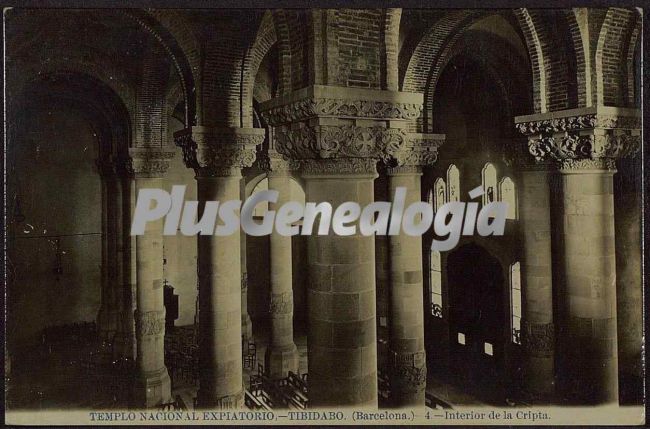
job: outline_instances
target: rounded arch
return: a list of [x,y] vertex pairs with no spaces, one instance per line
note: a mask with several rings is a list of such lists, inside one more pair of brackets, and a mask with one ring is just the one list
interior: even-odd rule
[[242,84],[242,125],[245,127],[252,127],[254,122],[254,114],[253,101],[257,75],[260,66],[265,58],[276,44],[277,40],[276,28],[274,22],[273,15],[270,11],[266,11],[263,16],[255,38],[247,52],[244,60]]
[[440,61],[440,73],[431,76],[425,88],[425,105],[423,111],[422,123],[423,129],[430,131],[434,130],[433,111],[435,105],[434,101],[438,92],[438,82],[447,67],[457,59],[461,57],[465,57],[476,63],[487,75],[494,84],[503,103],[505,115],[502,125],[505,134],[512,130],[512,119],[517,115],[531,113],[533,109],[533,102],[529,94],[524,90],[531,86],[532,78],[523,58],[517,61],[518,56],[513,55],[513,50],[509,43],[500,37],[487,34],[481,31],[467,30],[462,40],[458,40],[445,56]]
[[132,139],[131,115],[123,99],[110,87],[102,81],[91,75],[65,70],[38,75],[24,84],[21,94],[16,97],[17,104],[11,110],[15,112],[21,112],[35,106],[50,102],[59,102],[73,108],[87,118],[97,132],[100,140],[100,155],[104,157],[125,155]]
[[[192,66],[188,57],[172,33],[149,13],[143,10],[135,9],[125,9],[120,12],[138,23],[140,27],[150,34],[160,45],[171,61],[179,79],[182,92],[184,97],[185,123],[186,127],[196,125],[197,116],[196,101],[196,86]],[[195,55],[193,49],[188,51]]]
[[442,71],[445,58],[451,54],[454,45],[467,29],[476,22],[490,15],[499,14],[518,24],[516,29],[520,34],[528,52],[532,82],[533,112],[545,112],[549,110],[568,107],[569,102],[566,95],[566,89],[570,74],[566,62],[566,52],[562,48],[563,44],[557,41],[557,36],[549,29],[542,11],[521,8],[513,11],[460,10],[446,13],[443,17],[434,22],[420,39],[414,42],[406,42],[400,54],[400,78],[402,90],[423,93],[431,81],[435,82]]
[[624,106],[628,105],[630,99],[634,99],[634,85],[630,86],[630,81],[634,81],[634,67],[633,62],[635,45],[640,25],[640,16],[634,9],[608,8],[598,36],[595,55],[596,77],[596,105]]

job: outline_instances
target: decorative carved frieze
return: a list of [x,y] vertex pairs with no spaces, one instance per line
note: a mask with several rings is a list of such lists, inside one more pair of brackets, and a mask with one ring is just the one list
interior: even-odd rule
[[532,121],[525,121],[517,123],[515,128],[524,135],[554,133],[594,128],[641,129],[641,120],[640,116],[620,116],[609,114],[604,114],[592,113],[590,114],[562,117]]
[[334,159],[309,159],[301,161],[301,172],[303,176],[318,176],[355,174],[362,175],[371,175],[373,176],[377,174],[377,160],[373,158],[336,158]]
[[422,109],[422,103],[394,102],[367,100],[356,100],[333,98],[320,98],[310,97],[272,108],[262,113],[263,118],[269,125],[274,126],[304,121],[317,117],[357,118],[413,120],[420,116]]
[[129,157],[121,160],[119,168],[128,175],[137,178],[159,178],[164,176],[168,169],[170,164],[170,160],[174,157],[174,152],[170,150],[147,148],[129,148]]
[[241,276],[241,291],[244,295],[245,294],[247,293],[248,285],[248,279],[247,272],[243,272]]
[[398,128],[387,128],[379,126],[370,127],[349,125],[326,125],[308,126],[302,126],[295,129],[286,127],[277,128],[274,132],[275,140],[275,147],[278,152],[292,159],[321,159],[350,157],[382,159],[392,155],[403,146],[406,140],[406,131]]
[[411,353],[401,353],[393,352],[393,359],[391,363],[391,386],[398,392],[417,392],[423,390],[426,386],[426,379],[427,371],[426,366],[425,351]]
[[158,311],[151,311],[141,312],[137,310],[135,311],[136,331],[140,336],[159,335],[164,333],[165,325],[165,309]]
[[634,156],[641,146],[640,131],[640,116],[626,112],[619,115],[608,113],[601,113],[597,112],[587,114],[519,122],[515,125],[519,131],[528,136],[528,149],[537,162],[553,161],[558,163],[562,169],[614,169],[615,160],[622,157]]
[[523,320],[522,323],[522,345],[528,353],[534,356],[551,356],[555,347],[555,329],[553,323],[533,323]]
[[292,291],[278,294],[272,293],[270,300],[269,311],[272,317],[275,315],[287,315],[293,313],[293,296]]
[[265,130],[256,128],[217,128],[194,127],[175,133],[175,144],[183,149],[183,160],[187,166],[194,169],[198,177],[227,176],[238,174],[242,168],[251,166],[255,160],[256,146],[263,143],[265,135]]

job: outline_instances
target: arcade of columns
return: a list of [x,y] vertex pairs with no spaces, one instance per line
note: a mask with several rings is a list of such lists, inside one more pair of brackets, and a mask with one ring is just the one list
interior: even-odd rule
[[[640,144],[640,118],[637,110],[599,107],[517,117],[517,129],[528,137],[529,155],[519,157],[520,185],[519,205],[523,227],[523,255],[524,308],[523,341],[526,352],[524,383],[533,400],[551,401],[561,395],[579,402],[612,402],[618,399],[613,186],[616,159],[634,154]],[[386,163],[391,196],[398,185],[408,187],[407,203],[420,199],[420,169],[434,163],[445,135],[408,132],[410,123],[421,113],[421,94],[315,86],[289,96],[273,99],[261,106],[270,128],[272,147],[261,163],[268,171],[269,187],[280,192],[279,206],[288,198],[290,169],[296,169],[306,182],[306,201],[328,201],[334,206],[349,200],[365,205],[373,201],[373,185],[379,161]],[[377,358],[374,236],[310,236],[307,255],[310,278],[308,289],[309,314],[308,355],[311,406],[377,406]],[[112,165],[99,164],[106,188],[106,276],[120,276],[122,289],[107,289],[99,320],[103,328],[114,332],[125,354],[136,355],[140,376],[136,389],[146,407],[170,400],[170,380],[164,364],[164,315],[162,280],[162,223],[149,224],[145,236],[133,238],[128,235],[129,218],[139,188],[160,187],[172,152],[132,149],[129,158]],[[243,405],[241,342],[251,337],[250,319],[246,310],[246,276],[240,235],[198,237],[200,384],[197,403],[202,407],[231,408]],[[426,375],[424,336],[422,252],[421,237],[390,236],[391,321],[390,328],[391,395],[395,406],[423,406]],[[256,148],[265,138],[265,129],[192,127],[175,134],[188,167],[195,169],[199,201],[241,199],[241,169],[254,164]],[[270,237],[271,303],[271,339],[264,366],[272,378],[280,378],[297,369],[298,360],[292,325],[291,239],[275,234]],[[551,258],[551,218],[549,176],[557,173],[562,184],[560,258]],[[561,270],[561,306],[553,310],[553,270]]]

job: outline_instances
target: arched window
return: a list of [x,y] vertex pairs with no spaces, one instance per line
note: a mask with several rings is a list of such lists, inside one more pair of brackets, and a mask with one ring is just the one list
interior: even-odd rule
[[497,200],[497,174],[496,169],[492,163],[486,163],[482,171],[482,185],[484,190],[483,201],[483,205],[493,202]]
[[447,198],[448,202],[454,202],[460,201],[460,176],[459,169],[452,163],[447,170]]
[[431,308],[431,314],[436,317],[442,318],[442,294],[441,255],[439,251],[431,250],[430,253],[430,286]]
[[510,267],[510,279],[511,301],[511,313],[512,335],[512,343],[521,344],[521,326],[522,308],[520,262],[515,262]]
[[435,211],[436,211],[445,204],[446,200],[446,187],[444,179],[438,178],[434,183],[434,207]]
[[508,177],[504,177],[499,184],[499,199],[500,201],[508,203],[507,219],[516,219],[517,211],[517,202],[515,185],[513,181]]
[[430,189],[427,196],[427,203],[431,205],[431,206],[435,208],[434,203],[434,190],[432,189]]

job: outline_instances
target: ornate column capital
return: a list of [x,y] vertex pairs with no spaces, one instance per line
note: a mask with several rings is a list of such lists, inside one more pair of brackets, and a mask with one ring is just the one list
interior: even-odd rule
[[169,167],[170,159],[174,157],[174,152],[167,148],[129,148],[128,157],[119,159],[118,164],[118,171],[134,178],[158,178],[163,177]]
[[393,91],[377,90],[319,85],[312,85],[287,95],[269,100],[261,105],[262,115],[266,122],[272,127],[306,121],[315,118],[359,118],[368,119],[412,121],[420,116],[424,99],[422,94]]
[[528,137],[528,150],[537,161],[557,161],[563,170],[586,169],[615,170],[615,160],[622,157],[634,156],[640,148],[641,142],[640,134],[641,126],[640,110],[602,106],[516,117],[515,119],[517,130]]
[[[272,128],[272,144],[277,152],[293,160],[299,160],[306,172],[333,172],[337,159],[341,172],[368,172],[367,163],[362,161],[346,161],[350,159],[372,159],[376,161],[389,159],[407,142],[407,125],[419,116],[422,109],[422,94],[313,85],[285,96],[270,100],[262,105],[262,116]],[[324,162],[323,166],[317,167],[316,162]]]
[[271,177],[276,176],[280,177],[290,175],[291,171],[299,170],[300,166],[300,162],[290,159],[286,156],[272,149],[267,152],[258,154],[258,164],[260,169],[267,172],[267,176]]
[[255,160],[256,146],[263,143],[265,136],[265,130],[261,128],[211,128],[199,126],[196,126],[174,133],[175,144],[183,149],[183,158],[187,167],[194,169],[198,177],[228,176],[240,174],[241,168],[251,166]]
[[388,161],[388,174],[413,173],[420,173],[423,167],[432,165],[437,161],[438,155],[438,149],[445,141],[445,134],[433,134],[409,133],[406,140],[406,143],[397,150]]

